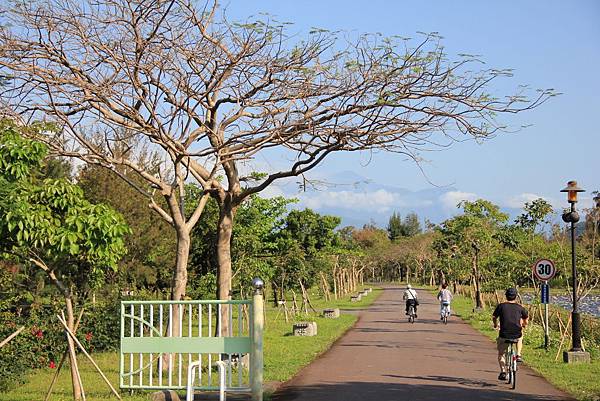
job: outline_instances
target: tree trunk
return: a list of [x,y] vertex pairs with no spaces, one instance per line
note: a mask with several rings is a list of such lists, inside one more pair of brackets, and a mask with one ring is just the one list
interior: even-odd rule
[[[171,285],[171,300],[178,301],[183,299],[186,293],[187,282],[188,278],[187,267],[189,256],[191,241],[190,233],[186,226],[182,227],[176,227],[177,237],[177,245],[176,264]],[[178,321],[184,317],[179,315],[182,313],[180,305],[174,304],[172,310],[171,320],[167,325],[167,333],[170,333],[172,337],[178,337],[181,335]],[[163,354],[162,358],[163,360],[163,371],[167,371],[174,358],[171,354]]]
[[273,294],[273,305],[274,307],[278,307],[279,306],[278,301],[279,301],[278,290],[274,280],[271,281],[271,286]]
[[[82,393],[80,384],[79,380],[79,373],[77,367],[76,354],[76,350],[74,342],[72,338],[66,333],[69,350],[69,362],[71,374],[72,385],[73,393],[73,397],[74,401],[80,401]],[[73,308],[72,301],[70,294],[69,295],[65,295],[65,299],[67,316],[67,325],[70,331],[74,332],[75,321]]]
[[293,313],[293,315],[294,317],[299,310],[297,302],[297,299],[295,291],[292,288],[291,290],[293,301],[293,309],[292,307]]
[[[236,208],[232,204],[228,197],[220,206],[220,211],[217,234],[218,289],[218,300],[231,300],[232,276],[231,243],[233,224]],[[221,335],[226,336],[229,331],[229,312],[228,308],[221,308],[220,321],[220,331]]]
[[176,266],[172,281],[171,296],[171,300],[177,301],[182,300],[185,295],[188,276],[187,271],[187,267],[189,256],[191,240],[189,230],[185,227],[177,227],[177,243]]
[[[67,312],[67,316],[66,320],[67,326],[72,333],[76,333],[75,326],[75,322],[71,290],[60,281],[52,269],[49,269],[47,265],[42,261],[37,259],[30,259],[30,261],[43,270],[62,293],[65,301]],[[76,356],[76,350],[74,342],[68,333],[65,332],[67,339],[73,393],[73,397],[74,401],[79,401],[82,397],[82,393],[83,393],[78,370]]]
[[478,252],[475,252],[475,254],[473,260],[473,274],[475,290],[475,296],[476,308],[479,309],[483,308],[483,303],[481,295],[480,286],[480,278],[478,270]]
[[334,265],[332,272],[333,284],[334,297],[336,300],[339,298],[338,291],[339,293],[337,278],[337,267]]

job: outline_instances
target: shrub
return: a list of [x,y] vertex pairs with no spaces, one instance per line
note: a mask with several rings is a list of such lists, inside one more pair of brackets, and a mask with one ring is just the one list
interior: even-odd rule
[[25,330],[0,349],[0,390],[5,390],[15,385],[22,383],[26,372],[31,369],[49,367],[58,363],[66,344],[64,333],[61,329],[60,324],[56,318],[52,319],[57,309],[53,306],[45,306],[33,305],[26,315],[19,315],[5,311],[0,314],[0,338],[4,339],[21,326],[25,326]]

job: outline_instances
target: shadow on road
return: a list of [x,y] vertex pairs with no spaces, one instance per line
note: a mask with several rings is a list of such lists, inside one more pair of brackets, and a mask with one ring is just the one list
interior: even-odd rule
[[[467,401],[471,400],[490,401],[571,401],[565,398],[514,393],[510,389],[502,390],[497,388],[491,389],[486,388],[489,384],[471,380],[441,376],[428,376],[426,377],[406,377],[411,379],[439,381],[440,385],[382,383],[362,382],[353,382],[296,387],[292,386],[282,388],[271,397],[271,401],[291,401],[295,400],[330,401],[400,401],[404,400],[425,401]],[[457,382],[475,388],[448,386],[443,384],[448,381]]]
[[413,376],[391,375],[383,375],[386,377],[397,378],[411,380],[422,380],[433,381],[437,383],[445,383],[443,382],[457,383],[463,385],[472,387],[487,388],[496,388],[497,386],[486,381],[476,380],[466,378],[446,376],[438,376],[434,375],[422,376]]

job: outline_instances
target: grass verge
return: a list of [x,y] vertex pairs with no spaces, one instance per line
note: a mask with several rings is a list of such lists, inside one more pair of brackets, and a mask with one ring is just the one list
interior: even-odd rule
[[[308,320],[318,322],[318,335],[314,337],[295,337],[291,335],[293,321],[286,322],[284,316],[268,304],[266,310],[266,323],[264,341],[265,382],[284,382],[293,377],[297,372],[324,352],[357,321],[355,314],[342,313],[339,319],[325,319],[314,313],[307,315],[302,313],[296,316],[296,321]],[[43,400],[55,370],[47,368],[37,370],[29,374],[26,384],[4,393],[0,393],[0,401],[20,401]],[[117,400],[86,358],[80,354],[78,360],[87,400],[102,401]],[[326,301],[315,298],[313,304],[318,311],[324,308],[357,309],[369,306],[383,291],[374,287],[373,292],[359,302],[351,303],[349,296],[338,300]],[[95,353],[93,357],[114,386],[118,386],[119,364],[119,353]],[[50,400],[55,401],[67,401],[72,399],[71,386],[68,363],[62,369]],[[148,401],[148,392],[138,392],[131,395],[127,392],[122,392],[123,401]]]
[[[540,325],[532,324],[525,331],[523,356],[528,366],[543,376],[556,387],[565,391],[582,401],[596,401],[600,400],[600,356],[600,352],[597,347],[587,347],[592,356],[592,362],[588,364],[567,364],[562,362],[562,352],[556,361],[560,339],[558,333],[550,333],[551,340],[549,350],[543,349],[544,337],[543,329]],[[481,311],[473,311],[473,304],[471,299],[461,296],[455,296],[452,306],[455,313],[478,330],[492,339],[497,338],[497,332],[493,329],[491,321],[492,310],[488,308]]]

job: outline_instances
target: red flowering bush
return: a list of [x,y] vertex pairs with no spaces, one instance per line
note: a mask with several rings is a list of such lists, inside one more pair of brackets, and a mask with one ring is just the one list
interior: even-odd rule
[[20,315],[7,310],[0,310],[0,338],[6,338],[20,327],[25,326],[25,330],[15,337],[6,345],[0,349],[0,391],[6,390],[13,386],[22,382],[26,372],[30,369],[46,367],[60,356],[65,346],[64,331],[59,328],[57,320],[49,318],[57,312],[54,307],[50,305],[45,306],[32,304],[26,312],[22,312]]

